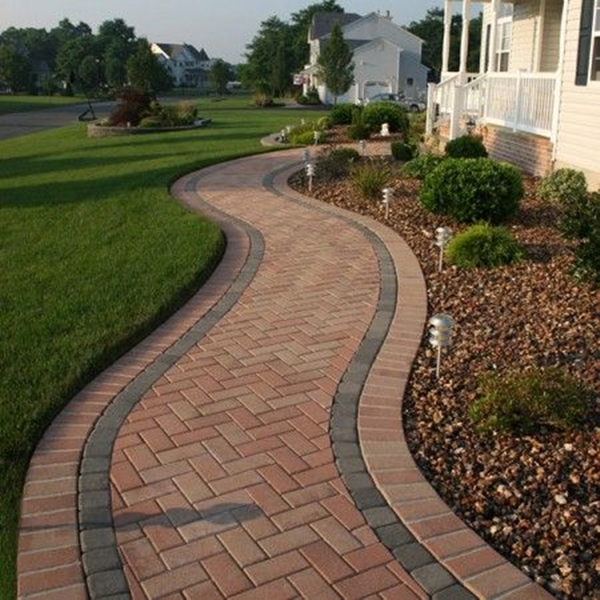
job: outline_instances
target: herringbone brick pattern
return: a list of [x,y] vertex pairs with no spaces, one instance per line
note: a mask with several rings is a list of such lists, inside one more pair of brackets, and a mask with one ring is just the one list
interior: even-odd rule
[[350,499],[335,467],[328,434],[330,405],[337,386],[374,315],[379,292],[378,261],[365,237],[332,215],[320,214],[261,190],[263,156],[231,168],[217,168],[200,179],[198,191],[206,201],[252,225],[264,235],[265,252],[258,273],[234,308],[147,393],[123,426],[113,454],[111,480],[117,537],[134,597],[172,597],[279,598],[413,598],[426,597],[374,535]]

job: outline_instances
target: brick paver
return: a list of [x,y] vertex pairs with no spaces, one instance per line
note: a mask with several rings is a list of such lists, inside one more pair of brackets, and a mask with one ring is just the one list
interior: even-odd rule
[[300,161],[300,151],[285,151],[212,167],[178,181],[172,192],[185,203],[219,221],[229,239],[226,256],[211,279],[182,310],[73,399],[44,437],[33,459],[26,484],[19,544],[19,597],[26,598],[132,597],[137,598],[359,598],[496,597],[505,593],[543,598],[546,594],[484,544],[453,515],[418,472],[402,438],[401,400],[412,356],[420,343],[427,302],[417,260],[399,237],[375,222],[322,206],[285,188],[286,172]]

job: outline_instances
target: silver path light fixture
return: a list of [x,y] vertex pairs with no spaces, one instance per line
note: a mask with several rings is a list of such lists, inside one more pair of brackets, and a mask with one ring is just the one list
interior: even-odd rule
[[436,378],[439,380],[441,364],[442,349],[451,346],[451,332],[454,325],[454,321],[450,315],[443,313],[439,313],[432,316],[429,320],[430,329],[429,330],[429,341],[432,346],[437,349],[436,372]]
[[315,172],[315,168],[313,164],[309,162],[306,166],[306,171],[308,178],[308,188],[311,193],[312,191],[313,183],[313,179]]
[[384,205],[385,209],[385,220],[387,221],[389,217],[389,208],[392,196],[392,189],[388,187],[384,188],[383,188],[382,192],[383,196],[382,203]]
[[436,230],[436,239],[434,243],[440,248],[439,262],[438,269],[441,272],[443,269],[443,262],[444,250],[453,232],[447,227],[438,227]]

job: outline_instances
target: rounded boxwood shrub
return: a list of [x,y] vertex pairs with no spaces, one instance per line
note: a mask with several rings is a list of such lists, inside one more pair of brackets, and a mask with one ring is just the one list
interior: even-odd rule
[[433,213],[449,215],[457,221],[464,223],[474,223],[480,221],[498,224],[512,217],[518,209],[524,190],[521,172],[514,166],[485,158],[463,159],[447,158],[425,178],[420,194],[420,201],[425,208]]
[[488,153],[480,137],[469,135],[464,135],[448,142],[446,145],[445,150],[446,155],[453,158],[474,158],[487,157]]
[[413,146],[410,145],[403,142],[392,142],[391,147],[391,152],[394,159],[401,161],[410,161],[414,156],[415,151]]
[[450,239],[445,251],[445,257],[449,263],[463,268],[486,267],[495,267],[513,263],[521,259],[524,254],[521,248],[509,231],[504,228],[483,223],[474,225]]
[[402,134],[406,140],[409,128],[409,121],[406,112],[402,107],[390,102],[374,102],[364,107],[362,115],[364,124],[370,128],[373,132],[380,131],[383,123],[388,123],[390,132]]
[[350,103],[342,103],[338,104],[331,109],[330,117],[333,125],[348,125],[352,123],[354,109],[360,109],[354,105]]
[[555,367],[544,370],[536,369],[526,372],[515,372],[502,375],[496,372],[489,373],[480,378],[479,383],[478,397],[470,407],[469,413],[477,428],[482,431],[505,431],[524,434],[536,433],[542,425],[556,429],[567,429],[576,426],[586,418],[594,394],[562,370]]
[[578,199],[587,195],[587,184],[585,176],[582,172],[574,169],[566,168],[562,168],[554,171],[544,177],[537,186],[536,195],[541,199],[560,206],[567,202],[572,198]]
[[427,153],[417,156],[402,166],[402,172],[408,177],[412,177],[417,179],[424,180],[433,170],[439,166],[444,159],[444,157],[433,153]]
[[348,137],[353,140],[363,140],[369,139],[371,133],[369,128],[363,124],[357,123],[349,126],[346,131]]

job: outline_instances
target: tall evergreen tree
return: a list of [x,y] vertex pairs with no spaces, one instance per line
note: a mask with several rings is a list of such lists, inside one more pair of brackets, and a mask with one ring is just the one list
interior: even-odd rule
[[352,51],[344,39],[341,27],[339,23],[335,23],[332,29],[330,36],[317,61],[319,69],[318,72],[318,77],[323,81],[334,98],[334,105],[337,104],[337,98],[347,92],[354,81],[354,68]]

